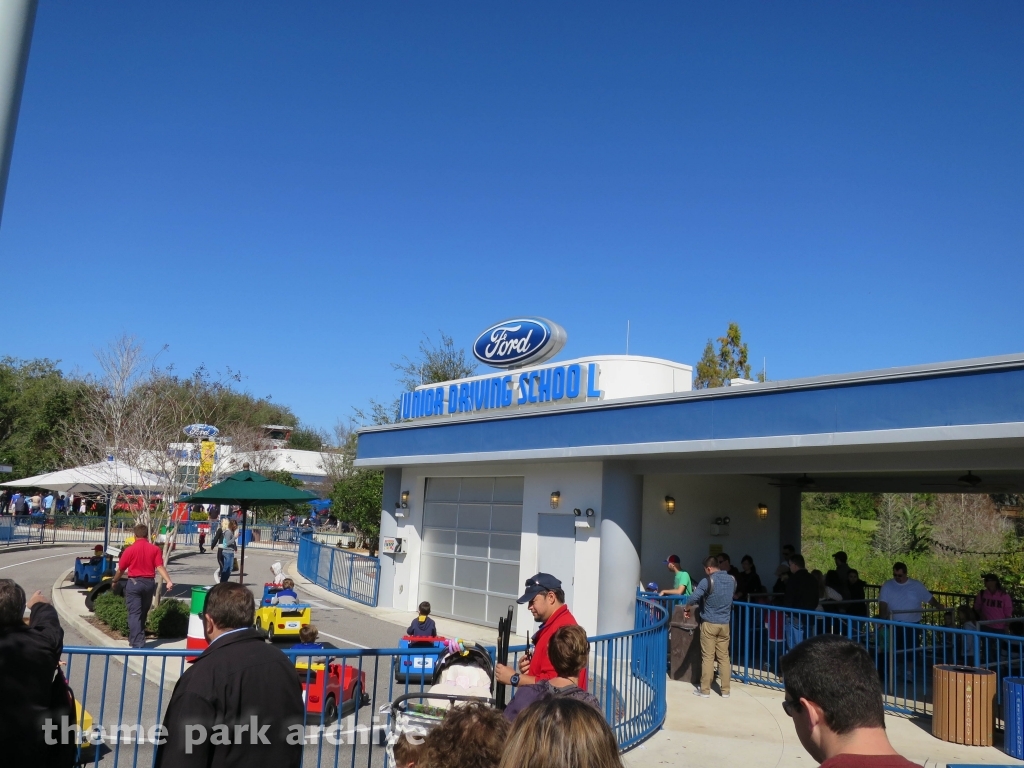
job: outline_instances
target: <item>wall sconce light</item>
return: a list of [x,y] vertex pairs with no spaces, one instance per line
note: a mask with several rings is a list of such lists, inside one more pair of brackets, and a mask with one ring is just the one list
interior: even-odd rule
[[586,516],[590,518],[594,517],[595,511],[591,508],[587,508],[585,512]]
[[759,519],[763,520],[768,517],[768,506],[764,503],[759,503],[757,509],[757,515]]
[[670,496],[665,496],[665,509],[668,514],[673,514],[675,510],[676,504],[675,499]]
[[582,510],[578,508],[574,508],[573,512],[574,516],[578,517],[582,516]]
[[401,506],[403,509],[408,508],[408,502],[410,493],[406,490],[401,492]]
[[556,509],[558,508],[560,500],[560,491],[553,491],[550,496],[550,504],[551,508]]

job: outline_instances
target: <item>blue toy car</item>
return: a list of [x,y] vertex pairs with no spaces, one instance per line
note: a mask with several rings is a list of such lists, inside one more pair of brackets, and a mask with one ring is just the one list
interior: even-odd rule
[[[440,657],[436,654],[420,654],[410,653],[399,656],[395,662],[395,681],[399,683],[409,682],[427,684],[433,684],[435,676],[436,667]],[[448,639],[441,637],[425,637],[403,636],[399,642],[399,649],[436,649],[443,652],[447,647]]]
[[103,580],[104,575],[112,575],[114,571],[114,559],[109,555],[97,556],[91,558],[87,557],[76,558],[73,580],[76,586],[90,587],[99,583]]

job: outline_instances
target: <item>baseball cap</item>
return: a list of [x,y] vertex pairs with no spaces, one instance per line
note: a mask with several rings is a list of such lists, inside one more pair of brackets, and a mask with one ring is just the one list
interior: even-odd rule
[[678,565],[682,562],[681,561],[678,555],[673,554],[669,556],[666,560],[663,561],[664,564],[670,564],[670,563]]
[[550,574],[544,573],[539,573],[525,581],[525,591],[523,595],[517,599],[517,603],[524,604],[532,600],[536,595],[550,591],[560,589],[562,585],[560,580]]

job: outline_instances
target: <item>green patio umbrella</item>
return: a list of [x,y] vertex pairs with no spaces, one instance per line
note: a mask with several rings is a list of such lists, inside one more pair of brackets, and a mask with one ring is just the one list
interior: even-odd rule
[[180,500],[186,503],[232,504],[242,506],[242,538],[243,544],[239,569],[239,584],[243,583],[244,570],[245,538],[247,511],[253,506],[268,506],[307,502],[316,500],[315,494],[279,483],[257,473],[245,469],[208,488]]

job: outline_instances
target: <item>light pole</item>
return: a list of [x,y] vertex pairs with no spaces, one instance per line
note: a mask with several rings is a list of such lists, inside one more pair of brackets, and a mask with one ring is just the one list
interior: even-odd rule
[[0,221],[2,216],[19,112],[38,0],[0,0]]

